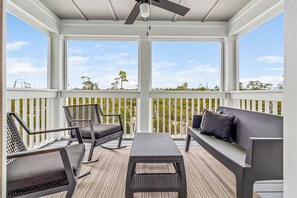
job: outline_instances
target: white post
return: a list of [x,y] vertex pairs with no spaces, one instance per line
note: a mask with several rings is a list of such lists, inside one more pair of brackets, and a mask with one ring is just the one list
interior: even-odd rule
[[[50,50],[49,63],[50,61],[49,68],[49,86],[47,86],[51,89],[63,90],[65,87],[65,49],[66,45],[63,36],[57,35],[51,35],[50,40]],[[54,119],[51,122],[51,127],[54,128],[59,128],[64,126],[64,119],[62,106],[65,104],[64,99],[60,97],[60,94],[58,94],[58,97],[54,100],[52,110],[54,111],[50,112],[55,115],[50,116]],[[54,134],[57,139],[61,139],[61,134]]]
[[6,88],[5,67],[6,63],[5,61],[6,53],[5,49],[6,37],[6,1],[4,0],[0,0],[0,24],[1,28],[0,33],[0,58],[1,62],[0,71],[0,96],[1,100],[0,105],[0,146],[1,153],[0,158],[0,197],[6,197],[6,108],[5,110],[6,104],[6,99],[5,92]]
[[[223,87],[223,91],[228,91],[226,92],[239,90],[239,69],[238,62],[239,64],[238,57],[238,51],[239,53],[238,46],[238,40],[239,39],[234,36],[230,36],[226,38],[225,37],[223,44],[223,69],[222,73],[223,73],[222,77]],[[227,106],[231,107],[235,107],[236,104],[235,101],[230,99],[230,95],[228,93],[228,98],[224,101],[224,105]]]
[[151,52],[151,43],[148,39],[147,37],[141,37],[140,41],[139,42],[139,59],[138,84],[140,92],[140,97],[138,100],[138,106],[137,117],[138,115],[137,124],[137,132],[147,132],[152,131],[151,114],[151,100],[149,97],[149,92],[151,89],[151,77],[152,73]]
[[284,198],[290,198],[297,197],[297,143],[297,119],[296,115],[297,107],[297,88],[296,84],[297,68],[297,26],[297,0],[285,0],[285,39],[285,56],[284,79]]

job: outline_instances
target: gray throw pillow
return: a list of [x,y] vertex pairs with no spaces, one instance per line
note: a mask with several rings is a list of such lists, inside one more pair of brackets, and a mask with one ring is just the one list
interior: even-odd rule
[[202,134],[210,135],[222,140],[230,142],[230,136],[233,124],[234,118],[236,117],[232,116],[226,115],[213,112],[206,110],[204,110],[200,127],[201,133]]

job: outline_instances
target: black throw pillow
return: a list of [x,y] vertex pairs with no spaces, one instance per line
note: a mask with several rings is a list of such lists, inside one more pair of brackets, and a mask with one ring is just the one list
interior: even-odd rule
[[200,127],[201,133],[202,134],[210,135],[222,140],[230,142],[230,136],[233,124],[234,118],[236,117],[232,116],[226,115],[213,112],[206,110],[204,110]]

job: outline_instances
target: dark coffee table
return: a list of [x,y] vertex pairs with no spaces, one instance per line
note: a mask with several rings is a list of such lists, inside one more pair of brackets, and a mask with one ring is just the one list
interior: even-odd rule
[[[178,198],[186,198],[187,196],[186,177],[184,164],[183,157],[181,153],[172,139],[169,134],[162,133],[158,134],[154,133],[137,133],[135,135],[130,155],[127,174],[126,183],[126,198],[132,198],[134,192],[178,192]],[[173,163],[175,169],[175,173],[145,173],[137,174],[135,170],[137,163]]]

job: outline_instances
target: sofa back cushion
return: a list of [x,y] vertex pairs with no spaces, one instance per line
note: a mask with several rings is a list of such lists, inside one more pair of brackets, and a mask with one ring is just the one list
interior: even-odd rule
[[249,138],[252,137],[278,137],[283,138],[283,117],[281,116],[274,115],[256,112],[238,109],[220,106],[217,110],[222,111],[227,115],[235,116],[236,120],[236,124],[232,132],[232,135],[238,145],[247,150],[248,146]]
[[205,109],[203,113],[202,119],[200,127],[201,133],[204,134],[216,137],[216,138],[229,142],[230,140],[230,131],[231,133],[234,117],[234,116],[225,115],[218,113],[209,111]]

